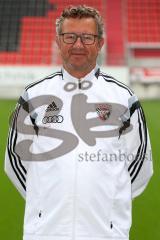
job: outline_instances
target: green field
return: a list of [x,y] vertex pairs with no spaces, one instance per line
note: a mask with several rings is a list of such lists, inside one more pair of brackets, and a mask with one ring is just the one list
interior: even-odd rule
[[[146,101],[142,103],[145,112],[148,125],[150,133],[151,141],[153,151],[154,167],[154,175],[147,188],[141,196],[134,200],[133,205],[133,222],[131,232],[130,240],[160,240],[160,101]],[[8,179],[3,170],[4,160],[4,156],[6,140],[7,136],[8,122],[9,117],[15,105],[15,101],[11,100],[0,100],[0,160],[0,204],[0,239],[5,240],[22,240],[22,229],[23,223],[24,205],[24,201],[21,197]]]

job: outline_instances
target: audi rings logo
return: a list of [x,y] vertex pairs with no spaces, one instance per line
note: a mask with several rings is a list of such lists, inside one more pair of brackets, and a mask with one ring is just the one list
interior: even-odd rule
[[45,116],[42,121],[44,123],[42,124],[53,123],[62,123],[64,119],[62,115],[54,115],[52,116]]

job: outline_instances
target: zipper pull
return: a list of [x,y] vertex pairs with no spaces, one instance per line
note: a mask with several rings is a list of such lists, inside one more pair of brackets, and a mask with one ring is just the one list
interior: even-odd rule
[[42,215],[42,211],[40,211],[38,216],[39,216],[40,219]]
[[111,230],[113,227],[113,223],[111,221],[110,226]]
[[78,88],[81,89],[81,79],[79,79],[78,82]]

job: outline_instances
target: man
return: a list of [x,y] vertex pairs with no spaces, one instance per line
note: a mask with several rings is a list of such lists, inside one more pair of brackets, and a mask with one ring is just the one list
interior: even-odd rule
[[42,80],[28,86],[20,98],[12,120],[6,153],[5,170],[17,188],[26,200],[24,227],[24,240],[87,240],[91,239],[95,240],[110,239],[128,240],[131,223],[131,200],[141,194],[147,185],[152,174],[151,149],[143,111],[137,98],[129,88],[106,74],[101,72],[96,63],[97,56],[103,45],[103,25],[101,17],[95,9],[84,6],[67,7],[56,22],[57,32],[56,42],[59,48],[63,64],[62,70]]

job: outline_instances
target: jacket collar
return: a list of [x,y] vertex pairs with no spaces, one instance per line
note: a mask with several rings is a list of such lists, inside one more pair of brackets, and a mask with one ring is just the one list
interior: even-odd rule
[[82,81],[84,80],[88,81],[92,81],[92,79],[96,77],[97,78],[98,78],[100,70],[99,66],[97,64],[96,66],[92,71],[82,78],[79,79],[75,77],[70,74],[63,68],[61,69],[62,73],[62,79],[68,82],[68,81],[71,82],[76,82],[80,80]]

